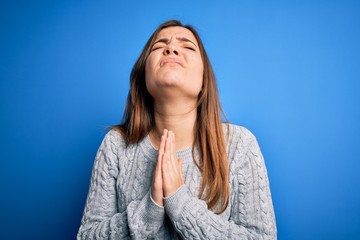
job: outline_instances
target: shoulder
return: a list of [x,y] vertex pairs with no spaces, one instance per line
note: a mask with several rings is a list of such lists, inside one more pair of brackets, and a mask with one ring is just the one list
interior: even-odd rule
[[100,150],[107,151],[105,152],[110,152],[115,155],[117,155],[119,150],[122,149],[124,149],[126,146],[125,140],[124,139],[119,131],[114,129],[112,129],[108,131],[104,137],[100,147]]
[[224,128],[225,137],[227,144],[227,151],[228,157],[230,161],[235,160],[239,158],[243,159],[245,157],[258,157],[262,158],[261,151],[257,140],[255,136],[251,131],[244,127],[232,124],[225,124]]
[[252,143],[257,142],[256,138],[252,132],[246,128],[242,126],[237,125],[228,123],[224,123],[223,126],[224,132],[227,139],[229,145],[231,144],[240,145],[244,145],[244,146]]

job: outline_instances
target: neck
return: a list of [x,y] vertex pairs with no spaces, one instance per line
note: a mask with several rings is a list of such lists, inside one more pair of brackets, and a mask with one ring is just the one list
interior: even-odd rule
[[188,148],[192,146],[194,139],[194,128],[196,121],[197,114],[197,110],[196,103],[187,104],[183,102],[179,101],[172,102],[168,101],[163,103],[155,102],[154,105],[155,127],[150,134],[153,145],[157,148],[159,147],[160,139],[162,135],[164,129],[170,130],[175,133],[176,147],[176,151]]

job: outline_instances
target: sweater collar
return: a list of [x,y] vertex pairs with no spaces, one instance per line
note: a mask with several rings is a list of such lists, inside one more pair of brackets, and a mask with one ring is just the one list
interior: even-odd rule
[[[158,149],[157,149],[152,145],[151,140],[149,134],[147,134],[144,138],[139,144],[141,148],[145,154],[148,158],[156,160],[158,155]],[[190,147],[176,152],[178,158],[182,159],[183,161],[187,159],[192,159],[192,148]]]

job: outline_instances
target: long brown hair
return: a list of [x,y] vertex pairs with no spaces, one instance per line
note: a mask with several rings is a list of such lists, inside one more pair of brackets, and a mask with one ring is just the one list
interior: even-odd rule
[[195,129],[195,135],[193,147],[198,146],[201,159],[195,162],[202,175],[202,182],[200,187],[199,196],[206,201],[209,209],[216,209],[218,214],[224,212],[228,205],[230,196],[228,161],[226,153],[226,147],[222,124],[221,115],[223,113],[219,99],[215,76],[211,64],[198,33],[191,25],[183,25],[180,21],[174,20],[170,20],[160,25],[151,36],[144,47],[131,72],[130,77],[130,88],[124,113],[122,123],[114,128],[120,131],[127,144],[137,143],[141,140],[155,127],[153,99],[147,90],[145,80],[145,69],[146,61],[150,53],[151,48],[159,32],[165,28],[179,26],[189,29],[194,35],[199,45],[200,51],[204,66],[203,87],[198,97],[197,117]]

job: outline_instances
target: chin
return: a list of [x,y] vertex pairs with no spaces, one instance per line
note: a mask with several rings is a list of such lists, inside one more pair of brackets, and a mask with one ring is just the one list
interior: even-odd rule
[[175,73],[167,73],[169,74],[164,74],[162,77],[157,79],[157,85],[159,86],[163,86],[167,87],[172,86],[180,86],[184,84],[184,79],[177,74]]

